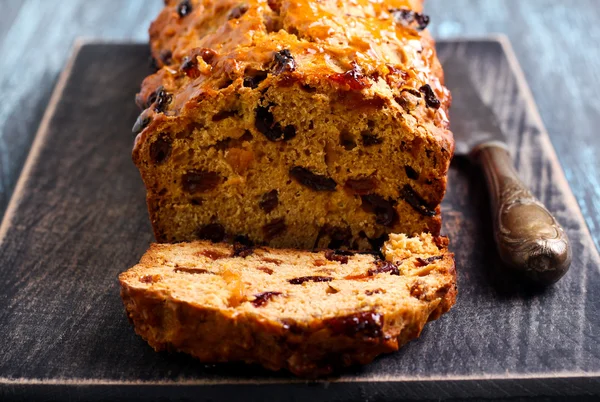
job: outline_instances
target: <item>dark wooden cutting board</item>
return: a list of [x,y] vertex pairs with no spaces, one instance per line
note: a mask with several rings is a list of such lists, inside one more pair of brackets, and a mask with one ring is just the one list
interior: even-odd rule
[[[174,399],[277,400],[381,400],[445,398],[517,398],[533,396],[564,396],[586,398],[600,395],[600,260],[510,48],[503,40],[490,40],[445,42],[438,44],[441,61],[450,66],[468,69],[484,100],[490,103],[501,121],[522,178],[557,217],[567,231],[573,245],[573,263],[570,271],[558,284],[544,291],[528,289],[504,274],[492,241],[488,201],[481,175],[468,161],[456,158],[451,166],[449,191],[443,204],[444,232],[450,236],[459,274],[459,298],[452,312],[427,327],[421,337],[397,353],[377,359],[373,364],[341,373],[339,377],[308,383],[283,373],[273,373],[242,364],[204,365],[184,355],[155,352],[134,333],[123,312],[116,275],[136,263],[152,240],[141,179],[129,156],[133,141],[130,129],[139,112],[132,101],[142,79],[149,73],[147,45],[86,43],[77,47],[56,88],[0,230],[0,400],[95,400],[135,398],[142,400],[170,397]],[[447,82],[451,89],[461,83]]]

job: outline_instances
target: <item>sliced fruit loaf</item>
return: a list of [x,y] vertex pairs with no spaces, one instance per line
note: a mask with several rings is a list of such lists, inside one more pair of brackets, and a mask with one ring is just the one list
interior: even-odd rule
[[456,295],[456,278],[453,254],[447,251],[447,239],[426,234],[411,238],[394,233],[382,248],[383,258],[377,255],[336,250],[306,251],[251,247],[238,243],[233,245],[203,241],[173,244],[153,244],[137,266],[120,275],[121,293],[129,317],[137,332],[156,350],[175,350],[189,353],[204,362],[242,361],[260,364],[271,370],[287,369],[297,375],[311,377],[329,374],[337,368],[359,363],[366,364],[380,354],[394,351],[410,340],[418,337],[426,322],[438,318],[454,304]]

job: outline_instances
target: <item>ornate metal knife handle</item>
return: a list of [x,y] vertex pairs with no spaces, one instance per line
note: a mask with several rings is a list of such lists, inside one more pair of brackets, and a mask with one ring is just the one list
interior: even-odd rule
[[559,280],[567,271],[571,262],[571,248],[567,235],[555,218],[545,207],[525,186],[518,177],[507,149],[502,143],[490,142],[481,145],[473,150],[472,157],[482,165],[490,194],[492,210],[494,214],[494,234],[499,253],[503,261],[519,273],[538,284],[550,284]]

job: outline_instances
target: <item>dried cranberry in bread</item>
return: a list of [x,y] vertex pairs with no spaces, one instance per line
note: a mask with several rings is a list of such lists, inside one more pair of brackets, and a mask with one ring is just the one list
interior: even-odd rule
[[156,237],[159,243],[197,239],[223,240],[242,235],[259,244],[295,248],[349,248],[365,250],[379,245],[388,233],[440,233],[440,203],[445,193],[447,171],[454,147],[447,116],[451,96],[443,84],[443,75],[419,0],[346,1],[272,0],[171,0],[150,28],[152,51],[160,70],[145,79],[136,102],[144,110],[134,127],[137,135],[133,156],[147,188],[147,202]]
[[311,377],[328,374],[338,368],[354,364],[366,364],[378,355],[394,351],[410,340],[418,337],[425,323],[448,311],[455,301],[456,281],[453,255],[446,250],[447,239],[424,234],[413,239],[402,234],[392,236],[382,249],[385,259],[369,254],[361,254],[339,250],[309,251],[287,250],[212,243],[204,241],[173,244],[154,244],[135,267],[120,275],[121,293],[127,313],[137,332],[156,350],[176,350],[188,353],[205,362],[243,361],[260,364],[271,370],[286,369],[297,375]]

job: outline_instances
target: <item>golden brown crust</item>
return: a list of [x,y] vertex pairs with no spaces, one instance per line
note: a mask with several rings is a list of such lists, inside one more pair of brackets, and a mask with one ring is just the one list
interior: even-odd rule
[[[422,0],[388,0],[377,3],[366,0],[343,2],[332,0],[321,1],[255,0],[241,2],[237,0],[212,1],[208,0],[190,0],[190,12],[182,17],[176,11],[182,2],[170,1],[150,28],[151,48],[158,65],[164,68],[159,71],[160,80],[151,77],[144,85],[141,94],[153,92],[160,84],[172,92],[175,98],[168,110],[178,114],[187,101],[219,89],[224,78],[234,81],[245,76],[248,71],[266,71],[273,63],[273,54],[286,48],[296,58],[294,71],[286,71],[285,79],[310,84],[318,82],[341,89],[347,89],[354,83],[338,79],[338,74],[353,71],[355,65],[359,66],[365,78],[366,87],[382,82],[399,94],[407,90],[419,92],[423,85],[430,84],[441,103],[441,110],[420,109],[425,120],[431,120],[441,127],[448,128],[447,114],[451,99],[447,90],[443,85],[443,72],[436,55],[434,41],[426,30],[419,30],[413,16],[404,14],[406,10],[422,11]],[[198,71],[193,76],[180,72],[183,61],[189,57],[198,58]],[[448,131],[440,130],[434,133],[450,145],[453,141]],[[198,55],[201,48],[212,52],[210,58]]]
[[199,242],[152,246],[137,266],[120,275],[121,293],[127,313],[137,332],[156,350],[176,350],[188,353],[205,362],[244,361],[250,363],[258,363],[271,370],[286,369],[299,376],[312,377],[326,375],[341,367],[368,363],[380,354],[391,352],[418,336],[426,322],[438,318],[454,304],[456,292],[456,275],[453,256],[441,243],[427,234],[412,239],[401,235],[393,237],[385,248],[387,262],[366,254],[356,254],[326,250],[317,252],[236,246]]

